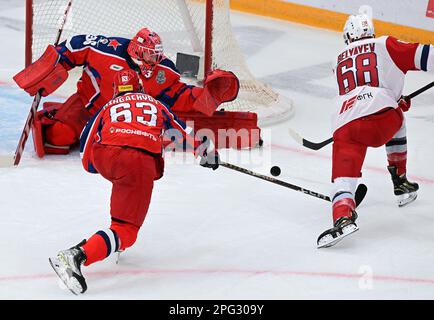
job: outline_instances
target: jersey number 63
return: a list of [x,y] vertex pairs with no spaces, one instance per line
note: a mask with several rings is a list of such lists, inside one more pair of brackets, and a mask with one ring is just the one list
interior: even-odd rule
[[138,102],[134,103],[135,107],[133,110],[130,103],[121,103],[110,107],[110,112],[111,122],[125,122],[130,123],[134,121],[141,123],[147,126],[156,126],[157,122],[157,116],[158,110],[156,106],[150,103],[144,102]]

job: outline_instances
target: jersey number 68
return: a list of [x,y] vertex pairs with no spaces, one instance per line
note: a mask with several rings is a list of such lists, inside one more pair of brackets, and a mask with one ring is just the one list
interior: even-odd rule
[[373,52],[367,52],[347,59],[338,64],[336,71],[338,84],[339,88],[339,95],[343,95],[353,90],[358,86],[368,85],[374,87],[379,87],[379,81],[377,65],[377,55]]

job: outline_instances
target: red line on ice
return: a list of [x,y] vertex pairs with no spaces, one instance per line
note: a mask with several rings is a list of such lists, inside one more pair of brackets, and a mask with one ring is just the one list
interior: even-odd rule
[[[105,271],[85,272],[86,277],[112,277],[122,275],[130,276],[160,274],[217,274],[221,273],[228,274],[255,275],[260,275],[289,276],[318,277],[326,278],[347,279],[359,279],[366,278],[366,275],[360,274],[330,273],[332,272],[313,272],[291,271],[256,270],[229,269],[135,269],[131,270],[123,270]],[[374,281],[411,283],[416,283],[434,285],[434,279],[412,278],[394,276],[372,275],[371,279]],[[7,276],[0,276],[0,282],[41,280],[49,278],[57,278],[54,272],[49,274],[43,274]]]
[[[312,151],[302,150],[302,149],[285,146],[274,144],[270,145],[275,148],[291,152],[305,155],[328,160],[331,161],[331,156],[326,155],[322,154]],[[425,183],[428,184],[434,184],[434,179],[427,178],[416,176],[410,174],[410,177],[419,182]],[[364,165],[363,169],[365,169],[371,171],[385,173],[389,174],[387,170],[382,168],[376,167],[374,166]]]

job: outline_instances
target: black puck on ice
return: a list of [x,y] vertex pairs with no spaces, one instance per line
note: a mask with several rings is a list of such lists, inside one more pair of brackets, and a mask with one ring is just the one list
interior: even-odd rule
[[273,166],[270,170],[271,175],[274,176],[279,176],[281,172],[281,169],[277,166]]

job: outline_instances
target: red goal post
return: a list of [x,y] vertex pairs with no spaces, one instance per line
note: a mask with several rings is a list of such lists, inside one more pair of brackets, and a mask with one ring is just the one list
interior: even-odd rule
[[[292,116],[294,111],[292,100],[280,94],[265,84],[257,80],[251,73],[237,42],[231,26],[229,0],[90,0],[74,0],[62,35],[61,41],[78,34],[88,34],[114,36],[130,38],[141,28],[146,26],[154,30],[161,36],[166,54],[176,62],[177,53],[186,53],[200,57],[201,67],[198,77],[199,82],[207,71],[218,68],[234,72],[240,80],[240,94],[236,100],[220,106],[227,111],[250,111],[258,114],[259,124],[264,125],[282,121]],[[26,0],[26,65],[28,65],[40,56],[48,44],[54,43],[60,20],[69,0]],[[71,93],[75,88],[75,84],[70,86]]]

